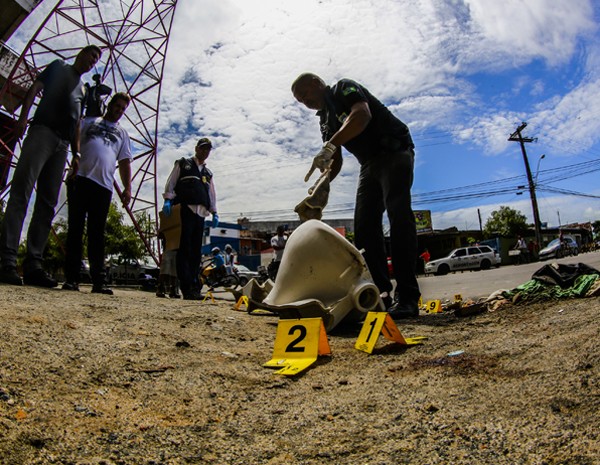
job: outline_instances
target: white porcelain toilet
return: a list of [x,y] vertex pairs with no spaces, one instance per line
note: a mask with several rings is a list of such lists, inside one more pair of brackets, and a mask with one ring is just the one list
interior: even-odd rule
[[318,220],[308,220],[296,229],[288,239],[274,286],[259,306],[277,313],[283,318],[297,318],[322,317],[327,330],[332,329],[343,320],[350,321],[361,321],[368,311],[383,310],[380,301],[378,288],[374,284],[362,255],[352,244],[331,227]]

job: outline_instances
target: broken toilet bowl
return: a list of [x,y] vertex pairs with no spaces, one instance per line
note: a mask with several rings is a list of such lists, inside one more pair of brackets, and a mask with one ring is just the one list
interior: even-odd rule
[[381,310],[380,304],[379,291],[373,282],[363,257],[355,247],[331,227],[318,220],[308,220],[297,228],[290,236],[287,242],[274,286],[259,306],[277,313],[283,318],[298,318],[321,317],[328,331],[344,320],[351,322],[361,321],[367,312]]

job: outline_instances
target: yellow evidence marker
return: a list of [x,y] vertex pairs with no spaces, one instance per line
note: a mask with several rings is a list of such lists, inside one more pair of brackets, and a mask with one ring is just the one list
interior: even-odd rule
[[427,302],[426,307],[426,312],[429,313],[442,313],[441,301],[436,299],[437,300],[432,300]]
[[274,373],[289,376],[294,376],[312,365],[320,355],[330,355],[331,351],[322,318],[306,318],[302,319],[279,319],[272,358],[262,366],[269,368],[281,368]]
[[398,344],[408,346],[422,344],[423,340],[428,338],[424,336],[420,336],[412,338],[404,338],[391,316],[386,312],[368,312],[356,342],[355,349],[371,354],[380,335],[382,333],[385,338]]
[[462,295],[460,294],[455,294],[454,297],[454,301],[457,302],[462,302],[463,298],[462,300]]
[[236,304],[235,305],[235,309],[239,311],[242,305],[246,305],[246,309],[250,308],[249,307],[249,301],[247,296],[243,295],[238,299],[238,300]]
[[212,303],[216,303],[214,297],[213,293],[211,291],[207,291],[204,298],[203,298],[202,302],[204,302],[208,299],[210,298],[212,302]]

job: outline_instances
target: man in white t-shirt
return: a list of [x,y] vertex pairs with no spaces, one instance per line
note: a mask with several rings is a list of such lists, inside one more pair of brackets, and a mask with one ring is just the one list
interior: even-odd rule
[[92,293],[113,294],[112,290],[105,286],[104,253],[104,231],[113,192],[114,174],[118,163],[120,176],[123,186],[121,198],[123,205],[127,206],[131,198],[131,170],[130,163],[132,158],[128,133],[118,124],[129,104],[130,98],[126,93],[116,93],[112,98],[103,117],[86,119],[81,125],[81,151],[80,158],[75,158],[68,181],[68,228],[65,273],[66,280],[62,288],[66,290],[79,290],[79,277],[81,265],[83,233],[87,216],[88,254],[92,284]]

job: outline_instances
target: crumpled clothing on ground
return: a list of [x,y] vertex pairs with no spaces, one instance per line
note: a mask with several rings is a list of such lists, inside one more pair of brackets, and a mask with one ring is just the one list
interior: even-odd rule
[[513,289],[502,293],[505,298],[512,299],[519,294],[519,300],[543,300],[573,298],[578,298],[585,297],[588,292],[594,285],[600,276],[600,272],[584,264],[580,263],[576,265],[546,265],[534,273],[532,280],[520,285]]
[[588,275],[600,275],[600,271],[597,270],[583,263],[573,264],[562,264],[552,263],[554,264],[545,265],[532,275],[532,279],[540,281],[548,284],[560,286],[562,288],[567,288],[572,287],[575,281],[579,276]]

